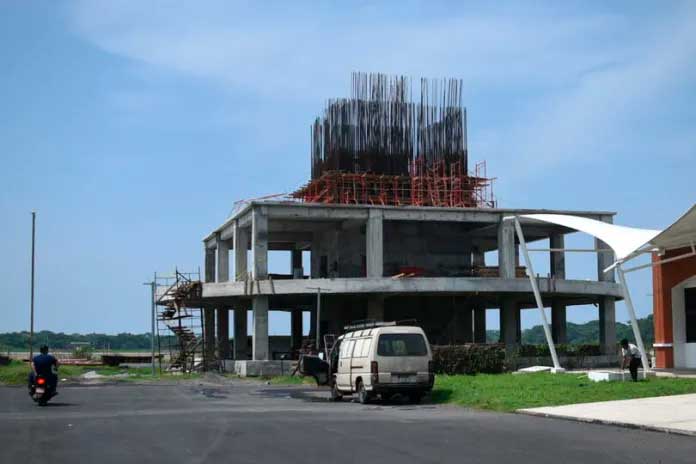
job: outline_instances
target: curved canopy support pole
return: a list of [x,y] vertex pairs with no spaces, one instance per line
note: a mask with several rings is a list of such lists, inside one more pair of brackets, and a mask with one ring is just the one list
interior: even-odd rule
[[525,262],[527,274],[529,278],[542,321],[543,326],[546,338],[554,365],[553,372],[563,372],[564,370],[560,365],[547,318],[533,268],[519,220],[515,216],[514,221],[515,227],[523,254]]
[[647,356],[642,338],[637,321],[634,308],[626,281],[623,268],[620,263],[616,268],[622,288],[624,296],[624,300],[630,317],[630,320],[637,346],[640,352],[643,367],[643,371],[646,375],[649,370],[649,365]]

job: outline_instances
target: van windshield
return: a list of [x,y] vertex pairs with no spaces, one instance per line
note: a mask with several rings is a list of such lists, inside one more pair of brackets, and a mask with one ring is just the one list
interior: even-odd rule
[[383,356],[423,356],[427,355],[427,349],[424,338],[421,334],[415,333],[409,333],[397,334],[383,334],[379,336],[378,345],[378,355]]

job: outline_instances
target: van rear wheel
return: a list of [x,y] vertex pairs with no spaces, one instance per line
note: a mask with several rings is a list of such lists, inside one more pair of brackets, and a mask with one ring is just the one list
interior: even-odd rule
[[358,385],[357,386],[358,395],[358,399],[361,404],[367,404],[371,401],[371,397],[370,393],[366,390],[364,385],[362,381],[359,381]]

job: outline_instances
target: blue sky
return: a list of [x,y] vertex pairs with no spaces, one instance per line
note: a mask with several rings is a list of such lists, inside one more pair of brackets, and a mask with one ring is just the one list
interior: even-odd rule
[[[501,2],[353,2],[290,4],[286,2],[210,2],[118,1],[38,2],[9,0],[0,4],[0,218],[0,332],[25,329],[28,324],[31,209],[38,210],[37,329],[112,332],[149,330],[147,289],[141,285],[155,271],[198,268],[202,261],[202,237],[225,219],[235,200],[293,190],[309,177],[309,125],[328,97],[345,96],[349,90],[351,70],[376,71],[420,77],[458,77],[464,80],[464,100],[468,109],[470,160],[486,160],[501,206],[617,210],[616,223],[651,228],[665,227],[696,200],[694,169],[696,165],[696,7],[693,3],[611,2],[535,2],[533,6]],[[629,275],[639,315],[651,313],[650,271]],[[595,263],[590,256],[568,257],[569,277],[595,278]],[[597,318],[593,307],[570,309],[569,320],[580,321]],[[285,333],[283,316],[271,320],[272,331]],[[570,245],[591,245],[588,237],[572,236]],[[525,311],[524,326],[539,322],[536,314]],[[275,259],[270,264],[282,273],[287,261]],[[627,320],[622,303],[616,318]],[[540,259],[538,273],[548,268]]]

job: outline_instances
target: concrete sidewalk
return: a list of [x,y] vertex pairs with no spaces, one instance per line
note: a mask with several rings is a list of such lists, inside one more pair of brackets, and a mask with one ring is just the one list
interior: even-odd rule
[[549,417],[575,420],[585,422],[594,422],[696,436],[696,394],[656,397],[626,400],[589,403],[562,406],[522,409],[517,411],[526,414]]

